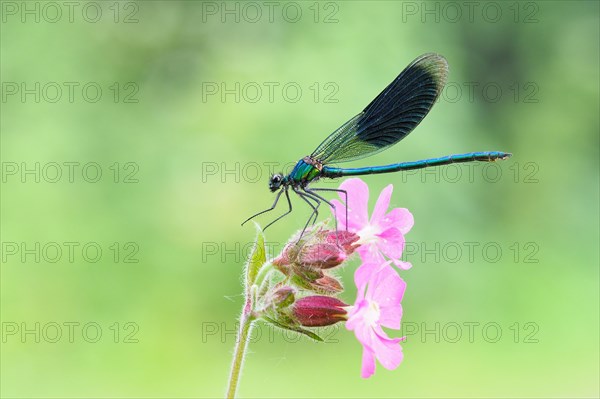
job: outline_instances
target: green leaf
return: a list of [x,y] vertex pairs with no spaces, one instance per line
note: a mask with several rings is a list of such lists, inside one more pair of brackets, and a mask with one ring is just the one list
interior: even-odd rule
[[264,236],[261,230],[258,228],[257,236],[254,247],[250,256],[247,263],[246,270],[247,286],[249,287],[253,285],[260,269],[266,262],[266,258],[265,241]]
[[297,332],[305,335],[312,339],[317,340],[315,341],[323,342],[323,339],[321,337],[309,330],[307,330],[297,326],[287,325],[281,323],[271,318],[266,316],[261,316],[265,321],[270,323],[280,328],[288,330]]

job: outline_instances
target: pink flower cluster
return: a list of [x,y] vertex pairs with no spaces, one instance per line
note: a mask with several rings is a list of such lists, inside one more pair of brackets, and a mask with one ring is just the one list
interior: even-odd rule
[[[363,347],[361,377],[368,378],[375,372],[375,358],[387,369],[395,369],[401,363],[403,356],[399,342],[404,338],[390,338],[382,328],[400,329],[402,310],[401,302],[406,286],[405,282],[401,279],[393,265],[401,269],[409,269],[411,264],[400,260],[405,243],[404,235],[412,228],[414,221],[412,214],[406,208],[395,208],[387,213],[393,189],[393,185],[389,185],[381,192],[370,219],[368,215],[369,190],[367,184],[357,178],[345,180],[339,188],[347,192],[347,204],[343,204],[336,200],[332,201],[337,209],[348,209],[348,231],[355,233],[361,238],[353,244],[359,245],[356,249],[363,263],[355,272],[354,278],[358,291],[356,302],[353,306],[349,307],[346,325],[347,329],[352,330]],[[346,224],[346,212],[337,212],[338,228],[343,229]]]
[[[409,269],[411,265],[401,260],[405,242],[404,235],[413,227],[413,217],[407,209],[395,208],[388,211],[393,188],[390,184],[381,192],[370,219],[368,211],[369,188],[361,179],[353,178],[342,183],[340,189],[347,193],[347,205],[332,199],[336,209],[348,209],[348,222],[346,231],[345,212],[337,212],[337,230],[329,230],[322,224],[296,234],[272,262],[273,266],[286,277],[272,288],[274,293],[264,296],[263,317],[277,326],[299,332],[319,341],[319,337],[307,328],[326,326],[345,321],[347,329],[353,331],[363,347],[361,376],[365,379],[374,374],[377,360],[387,369],[395,369],[401,363],[403,355],[400,343],[403,338],[390,338],[382,328],[400,329],[402,310],[401,302],[406,286],[398,274],[398,269]],[[351,307],[336,297],[343,291],[343,285],[335,273],[335,269],[345,263],[355,251],[359,254],[362,262],[354,275],[357,292],[356,302]]]

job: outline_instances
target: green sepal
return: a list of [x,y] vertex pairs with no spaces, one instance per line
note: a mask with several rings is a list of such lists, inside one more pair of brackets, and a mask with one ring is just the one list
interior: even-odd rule
[[295,301],[295,295],[292,293],[286,297],[286,298],[276,305],[277,309],[283,309],[288,307],[294,303]]
[[261,316],[265,321],[270,323],[280,328],[288,330],[297,332],[305,335],[312,339],[321,342],[325,341],[321,337],[311,331],[302,328],[297,326],[287,325],[281,323],[267,316]]
[[313,290],[313,283],[318,279],[324,276],[324,273],[321,271],[315,271],[307,269],[293,268],[293,273],[291,277],[290,282],[300,288],[308,290]]
[[265,242],[264,235],[261,229],[257,227],[257,236],[254,247],[250,255],[246,266],[246,270],[247,286],[249,287],[254,284],[259,271],[266,262],[266,257]]

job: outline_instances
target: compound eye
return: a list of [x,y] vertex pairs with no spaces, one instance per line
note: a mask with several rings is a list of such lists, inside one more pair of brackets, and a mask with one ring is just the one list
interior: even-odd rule
[[273,181],[279,183],[281,180],[281,176],[276,174],[276,175],[273,176]]

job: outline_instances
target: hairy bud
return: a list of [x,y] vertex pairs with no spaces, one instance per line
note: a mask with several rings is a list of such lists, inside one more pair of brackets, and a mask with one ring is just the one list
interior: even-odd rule
[[302,326],[309,327],[318,327],[331,325],[346,319],[347,311],[343,308],[349,306],[337,298],[326,296],[310,296],[299,299],[293,304],[293,316]]

